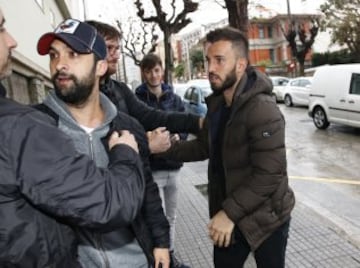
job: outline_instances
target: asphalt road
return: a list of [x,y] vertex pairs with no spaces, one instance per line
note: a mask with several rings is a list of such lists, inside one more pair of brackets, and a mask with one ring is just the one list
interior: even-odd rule
[[314,125],[311,118],[307,114],[307,107],[287,107],[282,104],[278,104],[285,117],[286,123],[286,143],[287,149],[288,171],[291,185],[295,192],[297,198],[331,221],[352,241],[360,245],[360,150],[360,129],[353,128],[345,126],[332,124],[325,130],[318,130]]

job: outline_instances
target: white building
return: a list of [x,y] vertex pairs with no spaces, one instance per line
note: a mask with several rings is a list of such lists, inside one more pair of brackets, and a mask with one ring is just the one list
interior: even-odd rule
[[3,82],[8,91],[8,96],[21,102],[26,103],[32,103],[41,101],[44,96],[45,88],[51,87],[49,69],[48,57],[38,55],[36,48],[38,40],[42,34],[51,31],[62,21],[66,18],[82,16],[80,12],[82,8],[79,1],[75,0],[10,0],[0,0],[0,7],[6,19],[6,28],[18,42],[18,46],[13,53],[13,73],[11,77]]

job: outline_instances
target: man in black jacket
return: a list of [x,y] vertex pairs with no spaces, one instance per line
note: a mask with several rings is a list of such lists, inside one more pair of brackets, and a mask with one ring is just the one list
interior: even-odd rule
[[[53,121],[47,116],[29,107],[4,98],[5,90],[0,83],[0,218],[0,267],[18,267],[37,268],[44,267],[67,268],[80,267],[76,249],[77,243],[72,227],[79,226],[104,232],[126,225],[133,221],[141,207],[144,188],[144,179],[141,160],[138,153],[138,147],[133,135],[124,130],[120,138],[117,132],[112,135],[109,143],[110,153],[109,170],[97,168],[89,158],[76,152],[70,139],[56,128]],[[10,75],[11,51],[18,45],[5,28],[5,20],[0,9],[0,80]]]
[[101,140],[113,129],[118,130],[127,129],[134,134],[139,145],[140,152],[144,165],[144,172],[146,183],[144,202],[141,211],[130,225],[122,226],[111,232],[101,233],[79,228],[79,260],[86,268],[109,267],[135,268],[152,267],[159,268],[161,263],[163,268],[167,268],[169,264],[169,226],[162,209],[158,189],[152,178],[151,172],[148,161],[149,154],[147,140],[145,132],[139,123],[124,113],[119,113],[113,103],[104,95],[99,93],[100,79],[106,71],[106,46],[104,40],[96,33],[96,29],[88,24],[72,19],[68,19],[60,24],[53,32],[47,33],[40,38],[38,44],[38,52],[42,55],[49,54],[50,62],[50,72],[55,90],[50,91],[43,105],[47,107],[47,112],[56,119],[59,128],[72,138],[78,152],[90,155],[99,167],[106,167],[109,160],[107,151]]
[[[118,30],[111,25],[96,21],[87,21],[87,23],[96,28],[98,32],[105,40],[107,47],[107,54],[108,70],[102,81],[101,90],[116,106],[118,110],[124,112],[137,119],[148,132],[149,146],[152,153],[157,153],[162,152],[168,149],[170,145],[169,132],[174,133],[197,133],[202,126],[203,119],[195,115],[182,112],[165,112],[148,106],[137,98],[132,91],[128,88],[126,84],[110,78],[111,75],[115,74],[119,59],[120,54],[120,43],[121,35]],[[165,133],[164,129],[158,127],[166,127],[167,131]]]

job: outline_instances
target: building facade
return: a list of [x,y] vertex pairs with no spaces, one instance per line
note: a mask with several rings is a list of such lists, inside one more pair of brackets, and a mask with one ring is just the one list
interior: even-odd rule
[[[287,41],[284,36],[283,30],[286,32],[289,28],[289,18],[287,14],[279,14],[260,5],[249,8],[249,13],[250,19],[248,32],[249,44],[250,63],[268,74],[273,74],[290,75],[296,67],[296,62],[292,57],[290,48]],[[177,37],[177,63],[184,62],[187,70],[191,69],[191,63],[189,58],[189,54],[192,49],[202,48],[205,34],[216,28],[228,25],[228,19],[223,19],[218,22],[207,25],[203,25],[191,32]],[[299,25],[304,25],[305,29],[309,29],[311,25],[311,20],[315,18],[319,18],[319,14],[292,14],[292,18],[295,22],[296,27]],[[305,60],[306,66],[311,66],[312,50],[306,56]]]
[[7,96],[25,104],[32,104],[42,101],[47,90],[53,86],[50,81],[49,66],[49,61],[48,57],[38,55],[36,48],[37,42],[41,35],[54,29],[64,19],[72,17],[76,18],[81,17],[81,12],[82,8],[79,1],[73,0],[29,0],[25,1],[19,0],[0,0],[0,7],[6,19],[6,27],[18,43],[18,47],[14,50],[12,55],[13,67],[13,73],[9,78],[2,81],[7,90]]

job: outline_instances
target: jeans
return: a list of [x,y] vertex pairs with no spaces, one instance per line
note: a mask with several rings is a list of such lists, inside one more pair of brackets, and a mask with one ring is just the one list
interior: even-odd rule
[[162,206],[170,226],[170,250],[174,250],[175,228],[176,215],[177,201],[177,195],[178,191],[177,186],[177,178],[180,170],[157,170],[152,172],[154,180],[157,184],[159,189],[159,193],[162,201]]
[[[255,250],[254,255],[258,268],[285,268],[285,255],[288,236],[290,220],[282,225]],[[235,231],[235,242],[226,248],[214,247],[214,263],[216,268],[239,268],[243,266],[251,250],[249,245],[239,230],[235,225],[234,233]]]

